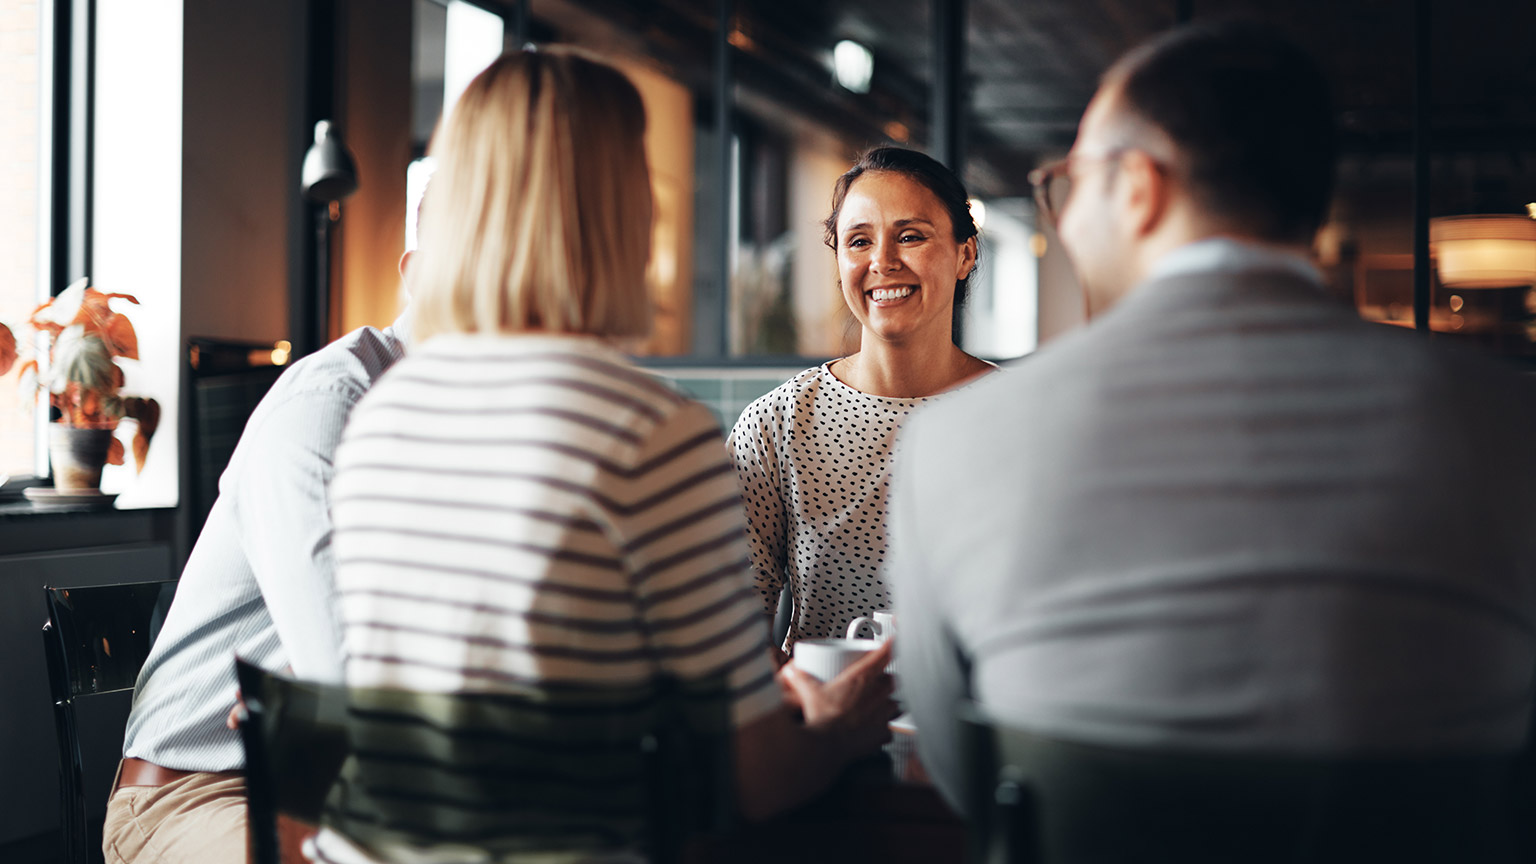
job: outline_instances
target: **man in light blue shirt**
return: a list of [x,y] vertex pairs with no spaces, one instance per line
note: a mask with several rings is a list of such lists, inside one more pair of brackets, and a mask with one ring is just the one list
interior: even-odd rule
[[386,329],[360,328],[301,360],[281,376],[251,416],[220,483],[220,493],[179,581],[176,598],[138,681],[123,750],[124,758],[110,799],[104,833],[104,852],[108,863],[244,861],[246,856],[246,803],[243,777],[244,753],[237,733],[225,724],[238,692],[232,659],[237,655],[268,669],[290,668],[299,678],[341,681],[343,657],[339,610],[335,593],[327,489],[333,470],[332,457],[351,409],[380,376],[404,355],[405,316]]
[[1323,754],[1513,752],[1525,738],[1536,655],[1536,515],[1533,394],[1525,380],[1489,360],[1429,344],[1420,335],[1366,323],[1328,297],[1307,253],[1330,202],[1334,140],[1326,83],[1316,65],[1278,36],[1238,24],[1178,29],[1119,61],[1107,74],[1066,161],[1037,173],[1043,201],[1085,289],[1091,323],[914,419],[898,445],[891,511],[891,574],[900,629],[897,653],[925,767],[952,803],[961,804],[954,705],[968,698],[1002,721],[1068,740],[1154,750]]

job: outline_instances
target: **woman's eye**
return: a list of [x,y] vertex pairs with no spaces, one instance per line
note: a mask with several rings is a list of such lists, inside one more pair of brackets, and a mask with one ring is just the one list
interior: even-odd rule
[[909,242],[915,242],[924,239],[922,234],[909,233],[901,236],[900,241],[904,243]]
[[848,240],[845,245],[850,248],[861,248],[870,244],[867,239],[861,237]]

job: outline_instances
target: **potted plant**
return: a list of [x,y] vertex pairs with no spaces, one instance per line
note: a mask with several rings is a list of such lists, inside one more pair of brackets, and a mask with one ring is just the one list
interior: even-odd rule
[[[110,308],[113,299],[138,304],[132,295],[99,293],[84,278],[36,309],[28,321],[37,332],[49,334],[49,363],[41,370],[35,357],[21,365],[22,375],[35,377],[36,387],[47,391],[59,417],[50,425],[49,444],[56,489],[63,491],[98,490],[104,464],[124,464],[124,446],[114,432],[125,417],[136,424],[132,445],[137,470],[142,471],[150,441],[160,420],[160,406],[154,399],[121,395],[124,377],[118,358],[138,360],[137,336],[128,318]],[[19,358],[14,333],[0,324],[0,374],[6,374]]]

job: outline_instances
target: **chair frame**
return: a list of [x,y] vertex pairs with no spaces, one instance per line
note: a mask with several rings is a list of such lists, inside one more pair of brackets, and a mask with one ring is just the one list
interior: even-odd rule
[[[689,830],[725,831],[735,823],[735,801],[729,766],[713,765],[678,738],[680,729],[664,728],[638,738],[647,790],[644,817],[647,824],[651,860],[657,864],[681,861]],[[349,689],[341,685],[305,682],[277,675],[236,657],[236,671],[241,690],[241,704],[238,711],[240,735],[246,749],[246,773],[251,864],[281,864],[280,816],[287,814],[307,822],[321,823],[319,801],[297,813],[278,787],[270,743],[292,719],[277,719],[287,713],[286,706],[274,707],[274,684],[285,682],[314,691],[320,702],[316,709],[319,716],[349,702]],[[338,776],[351,747],[342,735],[311,754],[319,765],[319,776]],[[688,776],[703,776],[717,782],[713,788],[688,783]],[[663,684],[662,692],[669,693],[669,684]],[[729,760],[729,753],[716,754]]]
[[[75,636],[74,615],[65,602],[69,592],[88,592],[107,589],[144,586],[175,587],[177,580],[157,580],[146,582],[94,586],[64,587],[44,586],[49,618],[41,630],[59,751],[59,803],[65,860],[69,864],[86,864],[91,860],[90,825],[84,787],[84,762],[75,709],[76,698],[133,690],[133,686],[119,686],[104,690],[83,691],[75,687],[75,664],[70,645]],[[136,667],[133,671],[135,678],[140,670]]]
[[[280,817],[284,812],[269,741],[279,731],[268,727],[275,722],[269,694],[271,684],[279,677],[237,656],[235,660],[236,674],[240,689],[240,703],[237,710],[239,735],[244,746],[250,864],[281,864],[281,847]],[[344,704],[345,690],[342,686],[296,681],[314,690],[319,700],[335,705]],[[332,773],[339,772],[346,750],[346,739],[339,737],[334,740]],[[318,824],[321,815],[317,812],[300,814],[305,820]]]
[[[1368,860],[1409,850],[1405,858],[1430,861],[1512,861],[1515,832],[1507,816],[1516,757],[1478,754],[1389,757],[1326,757],[1239,753],[1194,753],[1105,746],[1059,740],[997,722],[968,702],[958,708],[965,779],[963,793],[971,827],[968,860],[975,864],[1054,862],[1058,853],[1080,855],[1104,837],[1131,837],[1135,860],[1156,860],[1161,842],[1184,843],[1187,812],[1209,813],[1192,802],[1232,802],[1227,815],[1249,814],[1255,820],[1227,823],[1214,816],[1198,836],[1207,849],[1252,843],[1251,853],[1262,848],[1265,861]],[[1094,809],[1101,822],[1090,839],[1080,830],[1083,801],[1106,796]],[[1113,790],[1134,790],[1148,806],[1131,808]],[[1158,812],[1174,814],[1173,823],[1161,823]],[[1161,826],[1147,834],[1146,823]],[[1113,844],[1091,854],[1102,856]],[[1271,828],[1274,835],[1253,837]]]

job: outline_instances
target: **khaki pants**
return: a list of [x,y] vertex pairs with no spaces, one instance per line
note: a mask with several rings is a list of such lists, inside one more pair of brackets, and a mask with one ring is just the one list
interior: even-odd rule
[[109,799],[103,834],[103,851],[107,864],[242,864],[248,859],[247,810],[244,779],[223,774],[195,773],[161,786],[130,786],[118,788]]

